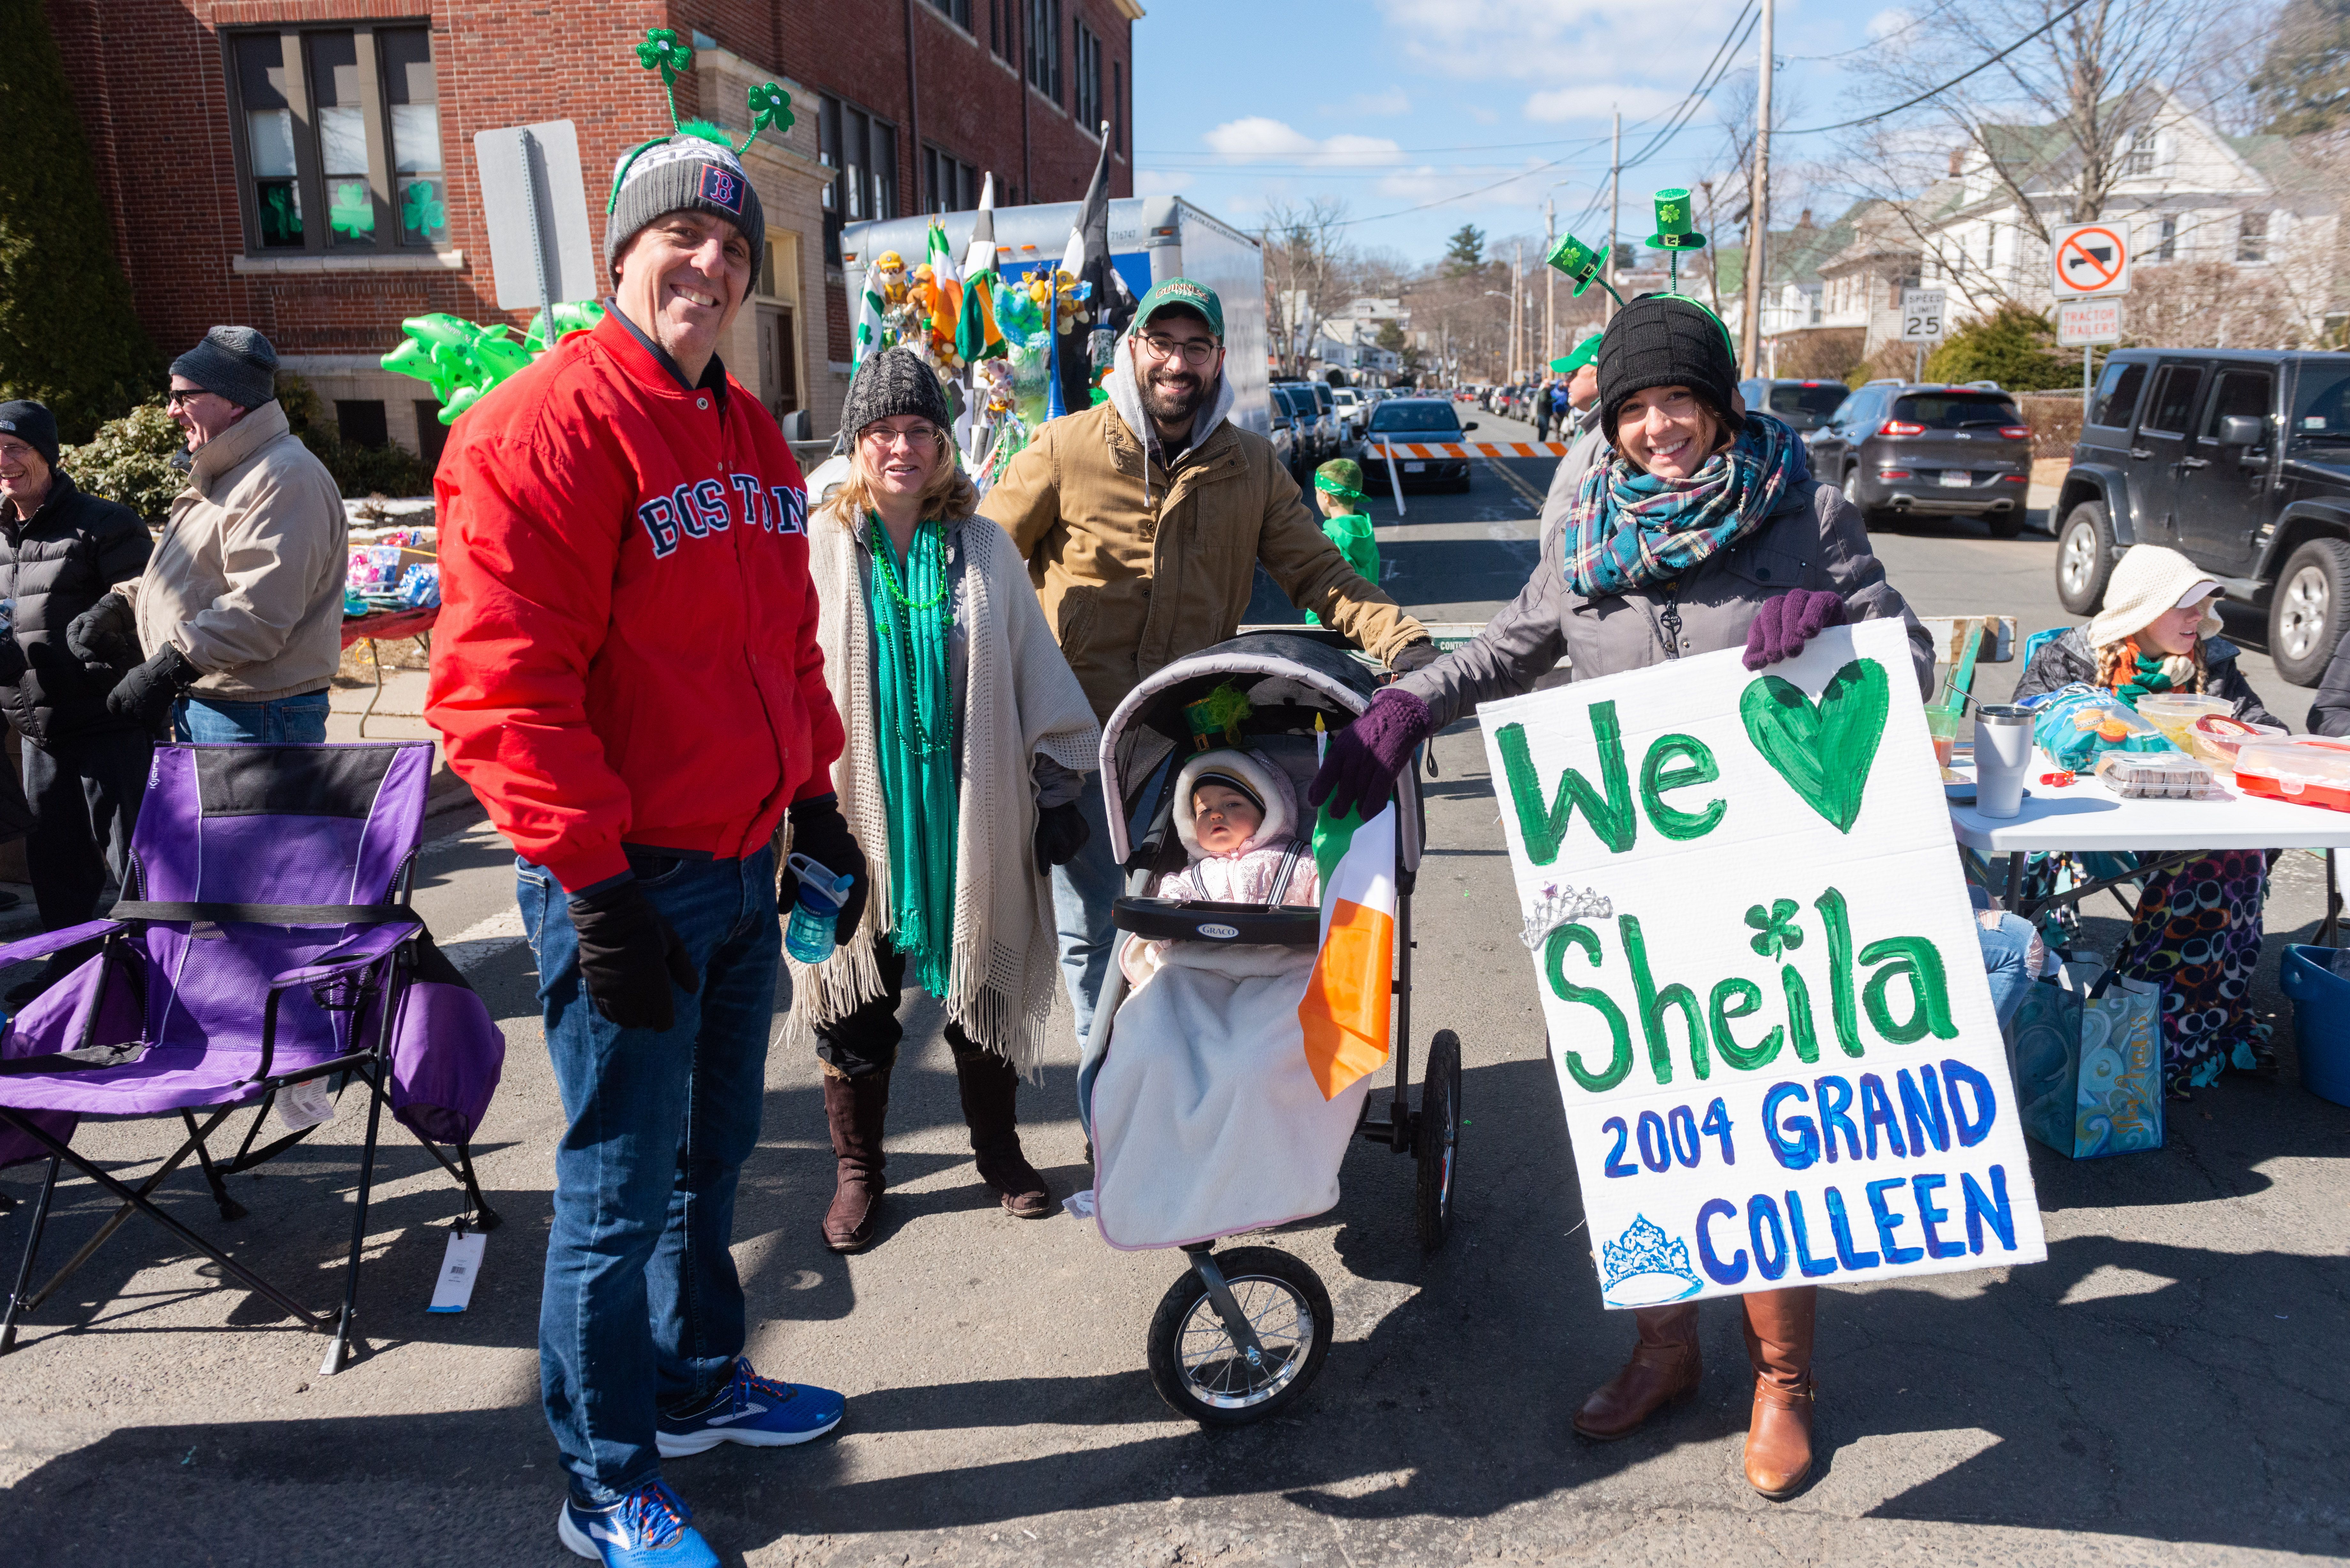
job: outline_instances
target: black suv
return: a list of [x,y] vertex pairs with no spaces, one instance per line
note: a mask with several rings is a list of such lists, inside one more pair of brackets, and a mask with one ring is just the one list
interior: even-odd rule
[[1960,385],[1871,381],[1852,393],[1820,428],[1805,437],[1814,478],[1838,487],[1868,521],[1888,513],[1981,517],[1994,538],[2015,538],[2024,524],[2032,460],[2031,432],[2012,399],[1991,383]]
[[1749,410],[1771,413],[1801,435],[1822,427],[1843,404],[1850,390],[1844,382],[1833,380],[1752,378],[1739,383],[1739,390]]
[[2066,609],[2083,616],[2096,610],[2117,555],[2137,542],[2176,548],[2225,586],[2227,597],[2268,608],[2268,652],[2286,680],[2314,685],[2350,619],[2350,353],[2147,348],[2117,350],[2106,363],[2054,512],[2058,523],[2057,589]]

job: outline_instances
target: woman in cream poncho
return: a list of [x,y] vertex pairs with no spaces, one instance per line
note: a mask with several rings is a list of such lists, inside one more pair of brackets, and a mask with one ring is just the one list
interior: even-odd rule
[[876,1236],[889,1084],[902,1031],[896,1017],[900,988],[910,978],[942,1002],[979,1174],[1014,1215],[1038,1219],[1051,1212],[1050,1192],[1021,1152],[1014,1106],[1018,1076],[1036,1066],[1057,968],[1046,871],[1076,853],[1087,832],[1076,802],[1097,757],[1098,729],[1084,693],[1055,647],[1019,555],[999,526],[972,514],[977,495],[957,463],[946,400],[933,370],[899,348],[868,359],[851,388],[842,423],[854,438],[850,477],[810,521],[810,568],[822,601],[818,637],[847,742],[834,771],[839,803],[869,862],[873,890],[856,934],[815,971],[795,966],[795,1030],[816,1040],[838,1182],[823,1230],[834,1251],[858,1251]]

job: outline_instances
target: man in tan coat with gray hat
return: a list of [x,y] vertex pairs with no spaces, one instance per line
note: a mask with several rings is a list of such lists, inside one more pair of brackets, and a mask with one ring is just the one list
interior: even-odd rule
[[263,334],[245,327],[214,327],[197,346],[172,362],[168,410],[187,434],[191,474],[142,576],[115,588],[71,626],[68,646],[88,663],[130,667],[108,698],[109,711],[154,728],[170,713],[177,739],[200,742],[324,742],[330,681],[339,663],[342,596],[347,569],[348,524],[338,488],[326,467],[292,431],[274,388],[276,355]]

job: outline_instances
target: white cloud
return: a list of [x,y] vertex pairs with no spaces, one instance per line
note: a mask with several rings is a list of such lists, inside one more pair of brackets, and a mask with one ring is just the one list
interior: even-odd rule
[[1397,86],[1381,90],[1362,92],[1341,103],[1318,106],[1320,113],[1331,116],[1377,116],[1394,117],[1408,114],[1412,107],[1409,96],[1402,87]]
[[1897,6],[1880,11],[1868,19],[1865,28],[1866,36],[1872,40],[1882,39],[1910,26],[1915,19],[1910,12],[1904,8]]
[[1280,120],[1259,116],[1226,122],[1207,132],[1203,139],[1212,151],[1237,164],[1273,161],[1325,167],[1374,167],[1401,161],[1400,145],[1389,139],[1342,133],[1321,140],[1308,136]]
[[1572,85],[1539,90],[1529,97],[1523,110],[1526,119],[1545,123],[1603,118],[1618,109],[1629,119],[1668,113],[1680,105],[1686,94],[1661,88],[1599,83]]
[[1712,54],[1743,0],[1685,0],[1670,5],[1627,6],[1617,0],[1373,0],[1402,63],[1474,84],[1489,95],[1497,84],[1524,81],[1532,86],[1524,115],[1542,122],[1604,119],[1613,104],[1631,119],[1668,112],[1682,99]]
[[1135,173],[1135,194],[1139,196],[1178,193],[1195,183],[1195,176],[1190,173],[1166,172],[1143,168]]

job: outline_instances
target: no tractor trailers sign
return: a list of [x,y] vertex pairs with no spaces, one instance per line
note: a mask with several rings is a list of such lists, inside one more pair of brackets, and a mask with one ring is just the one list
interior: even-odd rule
[[2122,295],[2128,292],[2128,253],[2125,224],[2093,223],[2074,225],[2055,231],[2054,237],[2052,287],[2058,299]]

